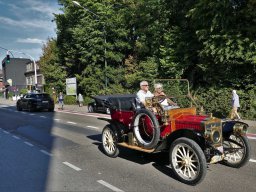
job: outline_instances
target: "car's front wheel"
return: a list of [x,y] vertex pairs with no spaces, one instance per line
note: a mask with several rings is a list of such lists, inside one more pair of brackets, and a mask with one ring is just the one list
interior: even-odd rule
[[190,139],[182,137],[175,140],[172,144],[169,152],[170,164],[172,168],[173,172],[177,178],[179,180],[184,183],[191,185],[195,185],[201,182],[204,178],[206,174],[207,168],[206,159],[204,154],[202,150],[198,144],[194,141]]
[[118,139],[115,133],[114,129],[111,124],[105,126],[102,132],[102,144],[104,153],[110,157],[117,157],[119,153],[119,148],[118,150],[117,143]]
[[18,103],[16,109],[17,107],[17,111],[22,111],[22,109],[20,105]]
[[248,140],[246,137],[241,135],[237,136],[232,134],[229,138],[224,139],[223,145],[225,157],[223,163],[228,166],[231,167],[235,168],[239,168],[245,165],[249,161],[250,157],[251,150],[250,147]]

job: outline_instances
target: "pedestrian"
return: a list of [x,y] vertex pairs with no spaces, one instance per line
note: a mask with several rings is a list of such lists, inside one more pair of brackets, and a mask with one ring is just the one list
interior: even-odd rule
[[83,101],[84,101],[83,97],[81,93],[79,93],[78,97],[79,107],[82,107],[83,105]]
[[60,92],[58,96],[58,98],[59,108],[57,108],[63,110],[64,108],[64,97],[62,92]]
[[57,97],[56,92],[53,86],[52,91],[52,97],[55,105],[57,102]]
[[231,119],[236,119],[240,120],[241,119],[237,111],[240,106],[239,100],[239,96],[237,95],[236,90],[232,90],[232,106],[231,115]]

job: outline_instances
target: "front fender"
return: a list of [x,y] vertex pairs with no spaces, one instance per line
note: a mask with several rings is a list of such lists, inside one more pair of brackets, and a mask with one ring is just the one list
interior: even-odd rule
[[232,134],[241,135],[245,135],[249,126],[249,125],[243,122],[234,120],[228,120],[230,121],[226,121],[222,122],[222,126],[223,136],[229,137]]

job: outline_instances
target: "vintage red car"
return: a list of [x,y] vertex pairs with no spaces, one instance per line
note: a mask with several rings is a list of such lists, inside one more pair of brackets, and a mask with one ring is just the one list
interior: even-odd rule
[[141,151],[148,153],[152,153],[164,151],[169,151],[169,161],[173,172],[177,179],[184,183],[191,185],[196,185],[204,179],[207,169],[207,164],[212,164],[220,162],[231,167],[238,168],[245,165],[249,161],[250,155],[250,147],[246,135],[248,125],[240,121],[228,120],[224,120],[207,115],[198,115],[196,109],[193,105],[185,108],[179,108],[175,107],[165,111],[158,100],[166,99],[162,96],[158,97],[148,98],[144,107],[138,107],[136,100],[136,95],[120,95],[118,96],[111,96],[108,101],[111,113],[111,120],[109,120],[109,124],[105,126],[102,132],[102,143],[105,154],[111,157],[116,157],[119,153],[119,146]]

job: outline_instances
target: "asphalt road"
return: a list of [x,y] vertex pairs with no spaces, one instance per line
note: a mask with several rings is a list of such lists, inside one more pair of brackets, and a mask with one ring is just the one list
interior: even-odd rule
[[115,158],[110,158],[103,154],[101,147],[101,133],[102,129],[107,122],[103,119],[108,116],[104,115],[82,114],[73,114],[66,112],[57,112],[53,113],[45,112],[17,112],[15,107],[0,105],[0,192],[17,191],[31,192],[40,191],[146,191],[178,191],[188,192],[207,191],[216,191],[220,192],[229,191],[236,192],[241,191],[252,192],[256,192],[256,137],[251,137],[250,142],[252,150],[251,160],[246,166],[239,169],[233,169],[220,164],[210,165],[204,181],[196,186],[189,186],[179,182],[174,178],[168,165],[168,155],[164,153],[152,154],[147,154],[123,148],[121,148],[119,157]]

